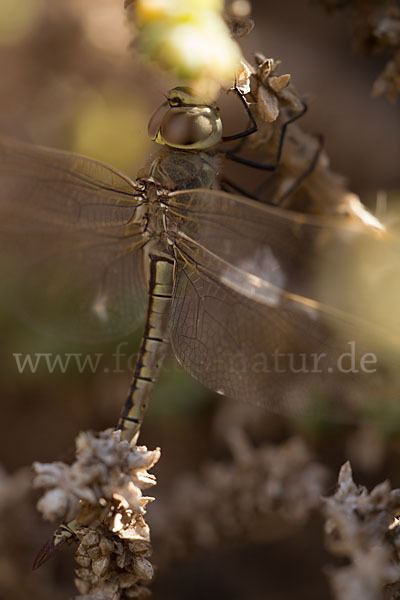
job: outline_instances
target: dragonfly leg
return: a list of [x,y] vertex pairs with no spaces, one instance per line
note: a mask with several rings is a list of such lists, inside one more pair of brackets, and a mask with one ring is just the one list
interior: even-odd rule
[[132,444],[136,443],[148,404],[151,392],[157,378],[169,345],[169,337],[168,324],[172,295],[174,260],[163,255],[155,255],[149,254],[149,285],[148,306],[145,326],[132,380],[127,398],[120,417],[117,428],[122,431],[121,439],[128,440]]
[[[303,109],[291,117],[283,124],[279,140],[278,147],[275,159],[272,163],[264,163],[250,160],[244,157],[239,156],[234,152],[229,152],[224,155],[228,158],[233,161],[256,169],[268,171],[275,171],[279,165],[287,129],[288,126],[300,118],[306,113],[308,109],[307,105],[303,102]],[[222,141],[226,141],[224,137]]]
[[258,201],[261,199],[254,194],[250,193],[244,189],[227,178],[224,177],[219,180],[220,188],[224,191],[233,191],[241,195],[252,199]]
[[243,94],[236,86],[233,89],[237,94],[248,115],[250,123],[249,127],[241,132],[228,136],[222,136],[222,142],[228,142],[247,137],[252,134],[256,132],[258,128],[256,121],[252,113],[248,103]]
[[259,186],[255,192],[250,193],[239,186],[227,178],[224,177],[220,179],[220,186],[223,191],[234,191],[246,197],[274,206],[280,206],[301,184],[314,170],[318,162],[323,146],[324,139],[322,135],[318,135],[318,145],[313,157],[309,165],[305,170],[294,182],[284,194],[276,202],[269,202],[264,199],[260,200],[260,195],[265,184],[265,182]]
[[318,136],[318,145],[313,157],[309,165],[305,170],[294,182],[289,188],[278,200],[275,204],[276,206],[280,206],[288,196],[289,197],[301,184],[314,170],[318,162],[323,147],[324,139],[320,133]]

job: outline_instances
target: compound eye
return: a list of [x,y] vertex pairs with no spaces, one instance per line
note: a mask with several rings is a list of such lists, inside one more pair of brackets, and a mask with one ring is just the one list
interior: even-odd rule
[[174,98],[170,98],[169,97],[168,102],[171,108],[174,107],[182,107],[184,104],[183,100],[180,98],[176,96],[172,97]]
[[168,101],[166,101],[158,107],[150,118],[148,126],[148,134],[151,139],[155,140],[161,127],[161,124],[164,118],[166,113],[169,109],[169,105]]
[[194,106],[200,105],[203,103],[194,97],[190,89],[186,87],[176,87],[169,91],[168,96],[168,102],[171,107]]
[[180,147],[195,147],[203,142],[213,134],[213,128],[209,118],[200,112],[184,108],[183,109],[175,108],[169,111],[165,116],[161,125],[161,134],[165,143],[171,146]]

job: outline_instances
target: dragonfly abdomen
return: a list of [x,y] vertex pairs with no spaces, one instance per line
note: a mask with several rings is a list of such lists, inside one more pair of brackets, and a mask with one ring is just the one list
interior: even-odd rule
[[147,407],[152,388],[158,376],[169,345],[169,318],[172,296],[174,260],[163,254],[149,253],[149,293],[148,308],[145,327],[128,396],[120,417],[118,428],[122,430],[121,439],[129,440],[133,445],[136,441]]

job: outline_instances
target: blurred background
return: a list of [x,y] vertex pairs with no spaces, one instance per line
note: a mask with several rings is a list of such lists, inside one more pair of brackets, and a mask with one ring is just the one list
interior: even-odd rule
[[[150,145],[147,135],[147,120],[174,81],[152,70],[130,49],[131,33],[125,19],[122,0],[0,0],[0,135],[80,153],[108,163],[134,178]],[[251,63],[253,51],[282,60],[281,73],[291,72],[296,88],[309,104],[309,111],[300,124],[306,131],[323,133],[332,168],[347,177],[350,189],[360,195],[374,213],[378,191],[388,191],[388,212],[395,211],[400,181],[400,118],[398,108],[384,97],[371,98],[372,84],[384,65],[385,57],[359,57],[352,53],[351,26],[343,13],[327,14],[322,7],[304,0],[252,1],[255,30],[240,42],[245,56]],[[1,383],[0,455],[5,480],[18,469],[35,461],[71,460],[74,436],[81,430],[106,428],[115,424],[130,380],[129,368],[140,338],[140,333],[123,341],[120,373],[91,372],[71,368],[64,374],[39,368],[36,373],[18,373],[14,353],[78,351],[58,338],[52,338],[5,312],[0,297],[1,351]],[[209,598],[247,599],[296,597],[309,599],[330,596],[321,568],[331,560],[324,552],[319,518],[307,531],[285,526],[257,541],[244,540],[217,548],[212,555],[201,551],[182,560],[179,572],[170,566],[160,570],[154,588],[154,599]],[[180,369],[171,358],[154,395],[140,440],[150,448],[160,445],[163,457],[154,470],[159,483],[154,493],[161,503],[169,497],[171,488],[183,472],[197,473],[203,463],[230,457],[220,427],[235,408],[200,386]],[[393,417],[371,420],[355,431],[329,426],[312,428],[267,415],[253,406],[243,420],[264,422],[251,430],[256,441],[283,442],[294,433],[302,435],[318,458],[334,472],[349,455],[365,484],[390,477],[394,487],[400,484],[398,470],[400,426]],[[20,532],[5,538],[1,550],[15,557],[15,569],[5,574],[5,558],[0,559],[0,597],[22,600],[37,598],[66,598],[73,593],[71,552],[63,552],[36,574],[29,573],[34,554],[53,529],[40,521],[33,508],[26,520],[25,537]],[[88,349],[93,355],[99,351],[111,360],[116,344]],[[157,518],[157,502],[149,510],[149,520]]]

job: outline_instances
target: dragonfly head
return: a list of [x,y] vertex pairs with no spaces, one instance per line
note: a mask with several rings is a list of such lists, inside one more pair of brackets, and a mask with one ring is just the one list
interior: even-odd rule
[[158,143],[184,150],[205,150],[219,143],[222,138],[222,123],[218,111],[218,107],[213,103],[205,104],[203,100],[194,96],[187,87],[176,87],[169,91],[166,101],[155,112],[149,121],[148,132],[150,137]]

